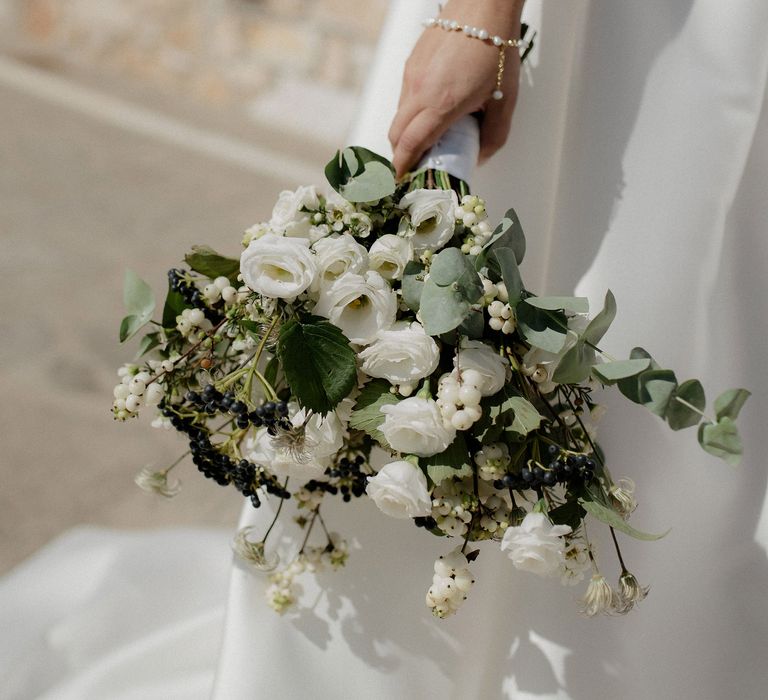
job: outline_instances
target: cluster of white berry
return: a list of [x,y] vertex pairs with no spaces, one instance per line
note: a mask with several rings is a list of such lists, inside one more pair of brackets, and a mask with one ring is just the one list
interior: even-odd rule
[[500,331],[505,334],[510,334],[514,331],[516,326],[513,311],[508,302],[508,293],[505,285],[503,281],[495,284],[486,278],[482,278],[483,290],[483,302],[486,307],[489,318],[488,324],[494,330]]
[[176,318],[176,328],[181,335],[191,341],[203,337],[205,331],[210,330],[212,326],[211,322],[206,318],[204,312],[199,308],[185,308]]
[[450,426],[458,430],[467,430],[482,417],[482,409],[480,405],[482,394],[479,388],[483,382],[482,376],[477,370],[467,369],[460,371],[455,369],[450,373],[443,374],[438,383],[437,398],[436,402],[439,408],[446,427]]
[[468,560],[458,547],[452,552],[437,559],[434,566],[433,582],[426,595],[426,603],[436,617],[445,618],[455,613],[467,597],[469,591],[474,583],[474,579],[468,567]]
[[504,499],[494,492],[483,500],[483,509],[479,524],[482,533],[488,533],[482,537],[500,539],[510,524],[512,512],[508,504]]
[[236,301],[238,297],[239,290],[232,286],[228,278],[224,276],[216,277],[211,283],[204,286],[201,291],[202,297],[210,304],[214,304],[222,298],[226,304],[230,304]]
[[477,504],[474,496],[469,493],[457,482],[452,479],[445,479],[434,489],[432,497],[432,516],[435,520],[439,529],[447,535],[457,537],[463,537],[467,532],[472,519],[472,513]]
[[482,449],[474,455],[474,461],[478,468],[478,476],[485,481],[494,481],[503,477],[510,462],[510,458],[508,446],[504,443],[494,443],[483,445]]
[[297,507],[301,509],[305,508],[311,511],[315,510],[321,503],[325,492],[320,489],[310,490],[304,487],[302,487],[294,493],[294,496],[298,502]]
[[362,212],[356,212],[352,207],[336,206],[329,203],[327,207],[314,213],[311,218],[311,222],[316,229],[316,236],[321,237],[328,235],[332,232],[337,233],[345,232],[360,238],[366,238],[370,236],[373,226],[370,217]]
[[463,241],[461,248],[462,253],[472,255],[479,255],[483,247],[490,239],[492,235],[492,229],[488,221],[485,201],[474,195],[464,195],[455,210],[455,216],[457,223],[463,224],[469,231]]
[[[114,387],[113,415],[120,420],[125,420],[138,414],[138,410],[142,405],[151,406],[157,406],[161,401],[165,392],[160,383],[162,375],[153,378],[148,371],[140,371],[136,365],[123,365],[118,371],[121,382]],[[164,371],[173,371],[173,365],[172,361],[167,360],[160,364]]]

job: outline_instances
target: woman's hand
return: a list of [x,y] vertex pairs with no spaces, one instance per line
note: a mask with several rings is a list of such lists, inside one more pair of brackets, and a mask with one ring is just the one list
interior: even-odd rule
[[[427,28],[419,39],[406,64],[398,111],[390,128],[389,137],[394,153],[393,162],[399,177],[406,173],[455,121],[467,114],[483,110],[480,134],[480,162],[486,160],[504,145],[509,132],[518,89],[520,65],[517,48],[507,48],[502,87],[503,99],[492,100],[499,64],[499,49],[491,44],[468,37],[461,32],[449,32],[439,28]],[[523,0],[452,0],[445,7],[440,16],[484,29],[505,39],[519,37]]]

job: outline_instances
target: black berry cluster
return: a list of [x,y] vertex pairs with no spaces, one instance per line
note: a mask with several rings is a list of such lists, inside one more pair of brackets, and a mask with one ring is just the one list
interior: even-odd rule
[[363,469],[366,463],[365,459],[361,454],[353,459],[344,456],[338,460],[334,466],[326,469],[325,474],[329,477],[328,481],[311,480],[304,486],[310,493],[318,490],[334,495],[340,492],[344,501],[349,502],[353,496],[358,497],[362,496],[365,492],[368,474]]
[[588,483],[593,479],[596,466],[595,460],[584,455],[562,455],[559,447],[550,444],[547,451],[551,461],[545,466],[537,464],[531,468],[524,466],[518,474],[509,473],[494,482],[494,487],[498,489],[512,488],[514,490],[537,489],[545,486],[550,487],[560,483],[568,485],[573,485],[577,483]]
[[223,393],[217,390],[212,384],[207,384],[201,392],[192,391],[186,392],[185,399],[193,409],[203,412],[211,416],[221,413],[233,416],[236,426],[241,429],[247,428],[251,425],[258,427],[266,426],[270,435],[275,435],[279,429],[290,430],[292,426],[288,418],[288,405],[284,402],[267,402],[251,411],[244,402],[236,399],[234,392],[228,391]]
[[428,530],[432,530],[437,528],[437,522],[434,517],[428,516],[422,517],[421,516],[413,518],[414,524],[418,527],[423,527]]
[[192,418],[179,416],[175,411],[167,407],[162,407],[162,413],[169,418],[173,427],[187,435],[193,462],[204,476],[213,480],[221,486],[234,485],[244,496],[249,497],[254,507],[259,507],[261,503],[257,491],[263,488],[267,493],[282,498],[289,498],[290,494],[275,477],[259,466],[244,459],[236,462],[216,448],[210,440],[210,433],[206,428],[196,424]]

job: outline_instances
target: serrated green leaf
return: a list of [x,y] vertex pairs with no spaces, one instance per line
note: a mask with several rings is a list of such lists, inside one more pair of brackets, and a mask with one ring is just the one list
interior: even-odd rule
[[415,261],[411,261],[405,266],[402,282],[402,298],[407,307],[414,312],[419,311],[421,296],[424,284],[424,265]]
[[520,396],[513,396],[506,400],[503,405],[509,407],[514,413],[514,419],[510,428],[514,432],[524,435],[528,434],[539,427],[540,423],[543,418],[532,404],[524,398]]
[[615,511],[597,502],[588,500],[580,499],[579,502],[585,510],[595,518],[621,532],[639,540],[652,541],[660,539],[670,532],[668,531],[662,534],[651,534],[642,532],[631,526]]
[[553,353],[559,353],[565,344],[567,327],[567,320],[563,313],[535,308],[528,304],[526,300],[519,303],[516,308],[516,316],[519,332],[531,345]]
[[135,357],[139,358],[161,344],[160,335],[157,331],[153,333],[149,333],[144,336],[141,341]]
[[282,326],[277,345],[277,355],[291,391],[300,405],[320,414],[325,414],[334,409],[336,405],[350,393],[357,381],[355,354],[343,332],[327,320],[316,317],[306,317],[300,321],[293,319]]
[[559,297],[555,296],[551,297],[544,297],[530,296],[525,301],[530,305],[541,309],[552,310],[560,310],[569,311],[576,314],[586,314],[589,310],[589,303],[587,297]]
[[735,420],[738,416],[744,404],[751,394],[748,390],[740,388],[726,391],[716,398],[714,405],[717,420],[719,420],[726,417]]
[[224,256],[207,246],[192,246],[192,252],[185,256],[185,261],[191,269],[211,279],[221,276],[227,277],[234,286],[237,286],[237,277],[240,271],[240,264],[239,259],[229,258]]
[[709,422],[700,424],[698,434],[698,440],[704,450],[715,456],[724,460],[733,466],[737,466],[741,461],[742,449],[742,443],[735,422],[730,418],[725,416],[716,423]]
[[422,469],[426,471],[432,481],[437,485],[443,480],[450,477],[460,477],[472,475],[472,471],[469,454],[464,436],[459,432],[449,447],[441,453],[420,459],[419,463]]
[[[672,430],[679,430],[696,425],[700,422],[706,403],[704,388],[698,380],[692,379],[681,383],[673,393],[668,404],[665,416]],[[696,410],[692,410],[687,404],[694,406]]]
[[396,188],[394,170],[390,162],[381,156],[365,148],[355,146],[339,151],[326,166],[325,175],[332,187],[350,202],[368,202],[378,200],[394,193]]
[[549,511],[548,515],[553,524],[557,525],[561,524],[570,526],[573,531],[576,531],[586,513],[585,509],[581,505],[577,500],[568,501],[557,507]]
[[390,383],[384,380],[377,379],[369,382],[363,387],[357,399],[349,421],[350,427],[365,432],[385,448],[390,447],[379,428],[386,418],[380,409],[383,405],[398,403],[399,399],[390,390]]
[[634,359],[619,361],[608,362],[594,365],[592,369],[593,374],[604,384],[611,385],[620,380],[639,375],[641,372],[649,368],[650,364],[650,360],[646,358],[644,359]]

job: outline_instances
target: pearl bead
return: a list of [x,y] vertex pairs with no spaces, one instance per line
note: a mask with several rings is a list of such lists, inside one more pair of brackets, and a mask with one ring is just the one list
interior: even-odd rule
[[495,90],[492,94],[493,99],[498,101],[502,99],[503,99],[504,95],[502,91],[500,90]]
[[464,25],[462,30],[465,35],[470,36],[472,35],[472,27],[469,25]]
[[497,35],[493,36],[492,41],[496,47],[504,45],[504,41],[500,36]]
[[480,29],[476,37],[482,40],[487,40],[489,36],[488,30]]
[[449,25],[451,30],[458,30],[460,26],[458,22],[454,20]]

